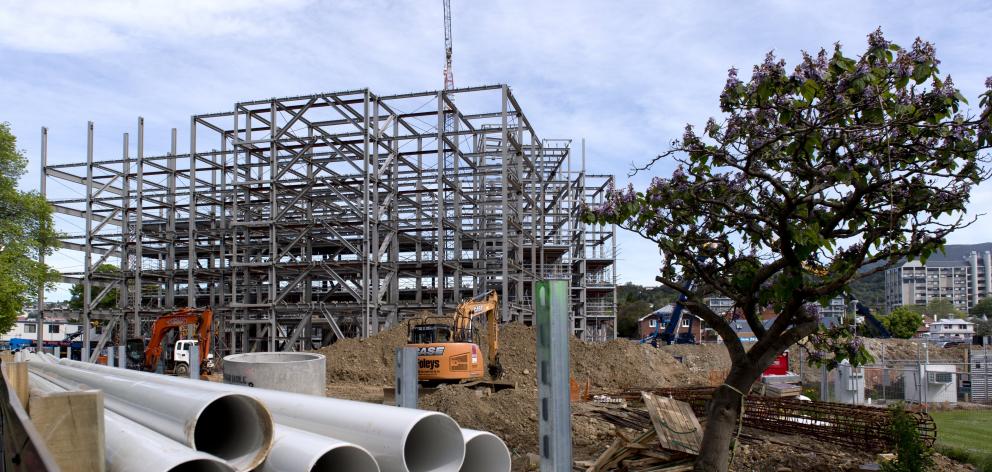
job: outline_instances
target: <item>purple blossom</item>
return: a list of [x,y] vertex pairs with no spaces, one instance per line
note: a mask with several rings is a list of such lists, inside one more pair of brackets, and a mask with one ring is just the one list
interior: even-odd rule
[[725,86],[728,89],[733,88],[742,83],[738,78],[738,70],[732,66],[728,71],[728,75],[727,80]]
[[617,192],[617,198],[621,204],[626,204],[633,203],[636,199],[636,193],[632,184],[633,183],[628,183],[626,189],[621,191]]
[[932,43],[926,42],[917,37],[908,56],[916,63],[932,62],[935,66],[939,64],[939,60],[936,59],[935,54],[935,49]]
[[682,141],[684,145],[688,147],[692,145],[697,144],[699,140],[693,130],[693,125],[686,125],[683,135]]
[[984,83],[985,87],[988,89],[992,90],[992,76],[988,76],[990,77],[987,77]]
[[904,50],[900,50],[897,55],[896,60],[889,67],[898,78],[907,78],[911,75],[913,67],[913,61]]
[[848,342],[846,347],[849,354],[853,356],[855,354],[863,347],[863,340],[859,337],[854,337]]
[[952,79],[950,75],[948,75],[942,84],[938,92],[943,96],[947,98],[952,98],[957,91],[954,86]]
[[868,43],[872,49],[879,48],[886,48],[891,43],[885,39],[880,26],[875,31],[868,35]]
[[870,66],[865,62],[863,61],[859,63],[857,68],[855,74],[859,76],[863,76],[868,74],[870,70]]
[[825,357],[825,353],[823,351],[817,350],[818,351],[811,352],[810,355],[810,361],[814,362],[818,362],[822,361]]
[[806,317],[812,319],[820,319],[820,308],[818,304],[814,303],[808,303],[804,305],[804,312]]

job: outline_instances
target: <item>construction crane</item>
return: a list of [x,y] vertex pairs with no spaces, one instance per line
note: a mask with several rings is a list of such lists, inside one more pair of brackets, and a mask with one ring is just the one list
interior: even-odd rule
[[444,90],[448,90],[454,88],[452,65],[452,41],[451,18],[451,13],[450,0],[443,0],[444,18],[445,52],[444,85]]

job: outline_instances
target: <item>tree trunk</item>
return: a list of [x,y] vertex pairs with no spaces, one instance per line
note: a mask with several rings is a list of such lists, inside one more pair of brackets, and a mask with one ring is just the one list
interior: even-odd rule
[[[707,415],[700,453],[694,464],[694,472],[726,472],[730,465],[730,444],[736,434],[741,405],[741,394],[723,384],[716,389],[707,407]],[[746,394],[764,370],[761,366],[752,364],[743,359],[735,360],[725,383]]]

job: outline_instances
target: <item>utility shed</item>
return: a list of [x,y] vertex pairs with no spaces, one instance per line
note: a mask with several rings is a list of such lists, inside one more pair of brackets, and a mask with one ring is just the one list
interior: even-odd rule
[[907,378],[905,390],[905,400],[918,403],[957,403],[957,379],[956,366],[952,364],[924,364],[913,370]]
[[861,405],[865,403],[865,387],[864,370],[860,367],[854,367],[845,359],[838,368],[838,374],[835,378],[835,391],[838,402],[855,405]]

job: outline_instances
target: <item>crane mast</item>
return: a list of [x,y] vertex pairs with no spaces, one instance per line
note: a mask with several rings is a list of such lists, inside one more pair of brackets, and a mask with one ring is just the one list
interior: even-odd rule
[[451,21],[451,15],[450,0],[443,0],[444,16],[445,53],[444,84],[444,89],[447,90],[454,88],[452,65],[452,44]]

